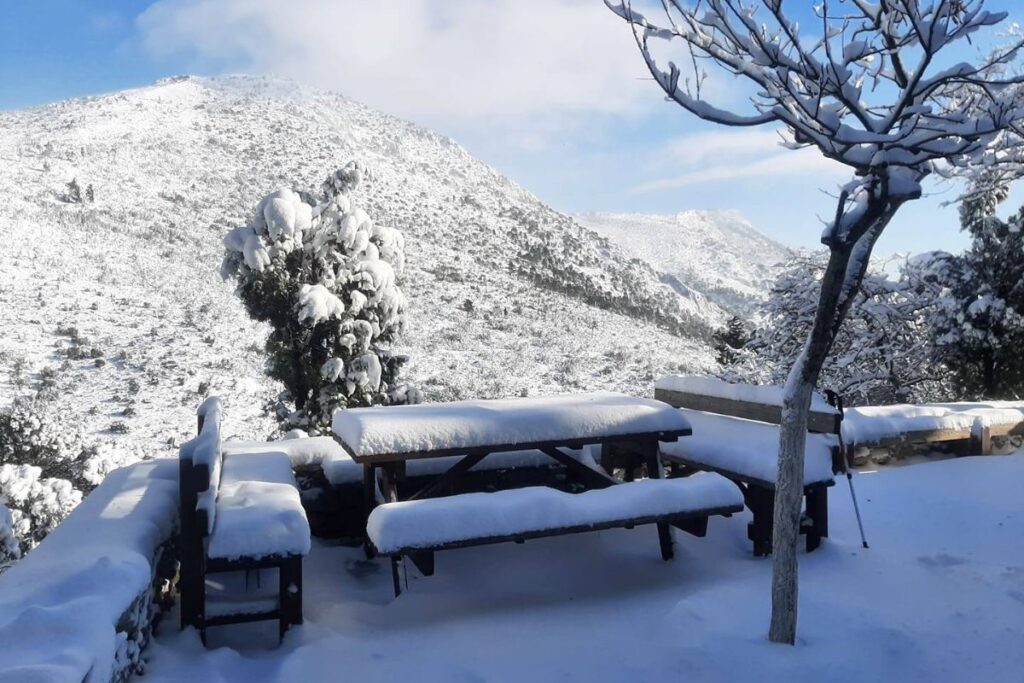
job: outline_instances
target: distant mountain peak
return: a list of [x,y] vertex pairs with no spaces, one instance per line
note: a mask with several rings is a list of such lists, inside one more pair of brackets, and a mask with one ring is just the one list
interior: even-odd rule
[[674,214],[612,213],[588,213],[577,216],[581,222],[619,246],[633,256],[647,261],[664,274],[663,281],[681,283],[732,314],[748,316],[764,297],[781,264],[792,258],[791,250],[759,232],[743,214],[734,210],[684,210]]

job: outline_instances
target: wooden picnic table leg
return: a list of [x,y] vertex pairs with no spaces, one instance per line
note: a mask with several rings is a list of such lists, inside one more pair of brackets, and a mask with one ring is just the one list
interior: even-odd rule
[[[652,479],[660,479],[664,477],[664,472],[657,440],[643,443],[642,448],[645,455],[648,477]],[[674,558],[673,542],[671,528],[668,522],[657,522],[657,527],[662,557],[666,561]]]
[[364,552],[367,559],[373,559],[375,556],[375,552],[366,532],[369,516],[376,502],[376,466],[372,463],[364,463],[363,468],[363,507],[364,517],[363,521],[364,537]]
[[587,488],[595,489],[604,488],[621,483],[620,481],[609,475],[588,466],[571,456],[563,452],[557,447],[543,447],[539,449],[557,462],[565,466],[567,471],[577,476]]

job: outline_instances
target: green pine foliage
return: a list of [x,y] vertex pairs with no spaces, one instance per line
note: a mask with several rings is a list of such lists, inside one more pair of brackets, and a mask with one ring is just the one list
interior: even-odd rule
[[406,302],[397,281],[404,267],[404,238],[398,230],[375,224],[351,199],[366,169],[354,162],[326,178],[319,196],[285,189],[270,194],[260,202],[249,225],[233,230],[225,237],[225,272],[237,277],[238,293],[251,317],[269,323],[271,331],[266,344],[269,376],[281,381],[287,390],[277,413],[284,429],[300,428],[312,433],[326,433],[335,409],[370,405],[418,402],[419,392],[398,380],[405,358],[390,349],[402,327]]

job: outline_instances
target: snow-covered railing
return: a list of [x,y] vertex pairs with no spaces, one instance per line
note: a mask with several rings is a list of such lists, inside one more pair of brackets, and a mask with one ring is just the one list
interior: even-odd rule
[[40,545],[0,577],[0,680],[103,683],[124,681],[142,668],[142,649],[146,646],[176,565],[172,540],[177,518],[177,464],[174,459],[145,461],[112,472]]
[[930,443],[960,441],[967,442],[971,454],[987,454],[991,452],[991,437],[1024,434],[1024,402],[1000,402],[976,403],[869,406],[846,409],[843,427],[843,435],[849,449],[877,446],[884,447],[907,443]]

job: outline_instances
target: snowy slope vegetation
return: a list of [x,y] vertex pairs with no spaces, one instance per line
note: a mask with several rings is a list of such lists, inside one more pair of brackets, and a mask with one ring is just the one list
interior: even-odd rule
[[694,290],[731,313],[748,314],[765,295],[780,265],[792,257],[790,250],[760,233],[739,213],[732,211],[685,211],[674,215],[593,213],[576,216],[581,223],[601,234],[632,256],[649,263],[664,273],[663,280],[679,290],[688,293]]
[[[244,222],[262,196],[282,185],[317,190],[326,174],[355,158],[365,163],[370,173],[353,197],[378,222],[404,231],[408,264],[402,285],[410,304],[401,350],[412,356],[406,372],[430,401],[604,388],[649,395],[654,377],[667,371],[700,371],[713,363],[704,340],[722,313],[699,294],[679,296],[648,265],[625,256],[618,247],[549,208],[445,138],[335,95],[261,77],[175,78],[146,88],[0,115],[0,402],[44,387],[53,413],[91,440],[116,443],[134,456],[153,455],[177,445],[194,423],[192,410],[208,391],[226,396],[227,434],[262,438],[274,428],[261,407],[281,389],[262,376],[264,329],[247,318],[230,285],[219,279],[223,234]],[[94,202],[70,203],[62,198],[71,179],[94,191]]]

